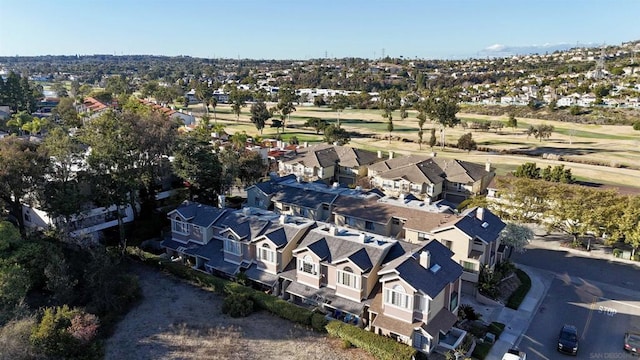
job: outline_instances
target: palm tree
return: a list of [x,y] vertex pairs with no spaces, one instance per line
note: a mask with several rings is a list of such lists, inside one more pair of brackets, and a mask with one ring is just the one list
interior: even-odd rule
[[23,135],[23,129],[24,125],[31,121],[32,121],[33,117],[26,112],[24,111],[19,111],[11,116],[11,119],[7,121],[6,125],[10,127],[16,127],[18,131],[19,135]]
[[32,120],[26,123],[22,126],[22,130],[29,132],[30,135],[39,134],[48,124],[48,123],[47,119],[37,117],[33,117]]

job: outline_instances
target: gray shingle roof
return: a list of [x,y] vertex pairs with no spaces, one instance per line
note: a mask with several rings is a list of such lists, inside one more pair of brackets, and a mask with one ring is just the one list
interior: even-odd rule
[[479,208],[475,207],[466,211],[460,216],[434,230],[436,232],[441,229],[445,229],[449,227],[454,226],[473,238],[476,237],[481,239],[489,243],[497,240],[501,231],[503,230],[506,225],[500,218],[487,209],[480,210],[483,212],[483,218],[481,221],[477,216]]
[[405,219],[406,221],[404,226],[409,229],[426,232],[430,231],[445,222],[454,215],[446,213],[439,213],[426,211],[421,209],[395,205],[388,203],[380,202],[378,197],[373,196],[365,198],[358,198],[339,196],[334,203],[334,213],[340,215],[352,217],[377,223],[385,224],[389,222],[392,217]]
[[380,172],[402,167],[420,162],[425,160],[430,159],[430,157],[421,155],[410,155],[386,160],[378,162],[368,166],[371,171]]
[[250,187],[255,187],[259,189],[267,195],[270,195],[277,191],[280,188],[279,185],[285,182],[296,180],[296,176],[293,174],[289,174],[281,177],[272,177],[270,180],[261,182],[253,185]]
[[379,172],[378,176],[382,178],[391,180],[404,179],[412,183],[419,184],[423,183],[432,184],[437,184],[443,182],[446,174],[440,168],[432,159],[427,159],[419,162],[410,164],[385,171]]
[[434,158],[434,163],[435,161],[445,174],[447,181],[458,183],[471,183],[479,180],[490,173],[486,171],[486,170],[484,165],[469,162],[455,159]]
[[329,193],[320,191],[316,191],[312,189],[307,189],[295,187],[281,187],[273,197],[271,201],[287,204],[292,204],[303,207],[315,209],[322,203],[332,203],[337,195],[333,193]]
[[371,164],[378,160],[377,154],[366,150],[358,149],[346,146],[339,146],[323,144],[319,144],[305,148],[297,149],[297,155],[292,159],[285,162],[288,163],[300,163],[307,167],[312,167],[325,168],[333,166],[338,163],[342,166],[355,168],[361,166]]
[[213,224],[215,220],[227,211],[224,209],[192,202],[185,202],[168,214],[177,213],[188,222],[203,227],[207,227]]
[[316,228],[309,232],[298,247],[296,251],[306,248],[313,252],[323,260],[330,263],[334,263],[348,259],[355,264],[366,273],[372,269],[376,264],[380,264],[386,256],[393,244],[380,245],[377,241],[365,242],[361,242],[352,240],[356,232],[348,233],[341,233],[341,235],[333,236],[321,228]]
[[231,230],[242,239],[251,240],[263,234],[269,227],[274,226],[270,221],[258,219],[251,219],[240,213],[235,213],[231,216],[228,216],[221,225]]
[[[450,258],[454,254],[438,241],[431,241],[414,252],[412,256],[406,256],[386,265],[380,272],[380,274],[395,270],[402,279],[414,288],[421,291],[434,299],[444,288],[448,284],[459,278],[462,275],[463,267]],[[430,254],[430,267],[428,270],[419,264],[419,254],[426,249]],[[436,273],[431,270],[436,263],[440,268]]]

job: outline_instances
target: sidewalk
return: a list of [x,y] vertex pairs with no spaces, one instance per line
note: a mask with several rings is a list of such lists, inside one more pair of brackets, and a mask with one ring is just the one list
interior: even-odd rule
[[537,311],[540,303],[544,299],[554,277],[552,274],[545,271],[518,264],[517,267],[527,273],[531,280],[532,285],[530,290],[517,311],[506,307],[498,308],[492,315],[488,322],[496,321],[505,324],[505,329],[491,349],[485,360],[501,360],[503,355],[511,348],[519,345],[521,336],[525,333]]

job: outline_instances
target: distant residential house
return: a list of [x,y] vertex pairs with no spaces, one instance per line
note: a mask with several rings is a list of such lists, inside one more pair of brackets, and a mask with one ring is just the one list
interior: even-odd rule
[[557,101],[557,106],[562,107],[567,107],[572,106],[577,104],[577,99],[571,96],[565,96],[560,98]]
[[594,104],[595,104],[596,99],[595,95],[589,94],[585,94],[577,100],[577,105],[580,106],[584,107],[588,107]]
[[108,109],[108,105],[105,104],[92,97],[86,97],[80,107],[80,112],[89,112],[94,114],[97,113],[101,112],[107,109]]
[[371,164],[379,160],[376,153],[364,150],[343,146],[321,144],[299,149],[288,157],[282,158],[278,160],[278,167],[280,175],[293,174],[301,177],[306,181],[310,181],[321,180],[328,183],[336,182],[347,185],[354,183],[357,177],[366,175],[366,166]]
[[498,250],[500,246],[499,235],[506,225],[501,219],[486,208],[477,207],[468,210],[432,230],[430,236],[442,243],[454,253],[453,259],[463,266],[464,272],[462,276],[463,284],[463,292],[475,294],[475,286],[479,279],[480,270],[484,266],[493,269],[499,258]]
[[417,156],[412,155],[388,160],[369,166],[369,175],[372,185],[379,187],[387,194],[396,196],[402,193],[410,193],[422,198],[428,198],[432,201],[444,199],[454,202],[460,202],[472,195],[480,194],[486,191],[486,187],[495,174],[489,163],[482,165],[454,159],[445,159],[433,157]]
[[[114,205],[110,207],[89,207],[70,217],[69,223],[63,226],[69,230],[69,235],[75,238],[90,237],[97,239],[101,231],[118,226],[118,208]],[[25,227],[44,230],[49,229],[61,229],[65,221],[64,217],[56,217],[44,210],[35,206],[30,206],[23,203],[22,208],[23,216]],[[130,204],[119,209],[124,224],[134,221],[134,211]]]
[[389,336],[429,355],[438,345],[448,351],[456,349],[462,342],[466,334],[463,330],[453,327],[458,319],[457,314],[460,302],[462,267],[451,259],[453,253],[437,241],[432,241],[384,265],[378,272],[382,289],[375,295],[369,310],[371,330],[377,334]]

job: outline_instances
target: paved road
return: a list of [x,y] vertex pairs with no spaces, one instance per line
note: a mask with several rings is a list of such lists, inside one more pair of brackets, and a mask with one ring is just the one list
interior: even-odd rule
[[576,278],[555,278],[545,298],[525,335],[522,337],[519,348],[528,354],[528,359],[542,359],[547,360],[560,359],[566,357],[556,351],[558,331],[563,323],[574,324],[578,330],[580,339],[578,359],[624,359],[632,357],[622,350],[622,341],[625,330],[640,324],[640,293],[631,293],[625,290],[620,291],[611,287],[604,288]]
[[625,330],[634,327],[640,330],[640,271],[632,265],[616,263],[605,260],[579,257],[563,251],[534,248],[523,254],[514,254],[513,261],[548,271],[550,276],[555,278],[526,333],[522,336],[519,348],[527,353],[527,359],[542,359],[549,360],[569,358],[556,351],[558,331],[563,323],[575,324],[579,330],[580,340],[578,359],[624,359],[633,358],[622,350],[622,340]]
[[558,251],[540,248],[530,248],[524,253],[520,254],[514,253],[512,257],[513,262],[551,271],[560,274],[567,274],[574,277],[578,277],[618,286],[634,290],[640,291],[640,269],[632,265],[600,259],[580,257],[572,254],[566,251],[558,250]]

